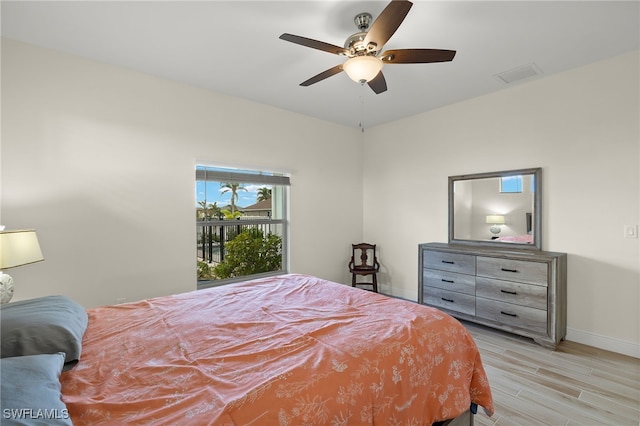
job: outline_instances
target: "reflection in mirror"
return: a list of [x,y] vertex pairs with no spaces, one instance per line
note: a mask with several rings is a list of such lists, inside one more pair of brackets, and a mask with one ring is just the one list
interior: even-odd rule
[[508,171],[456,176],[449,177],[449,243],[466,243],[495,246],[506,245],[517,245],[521,248],[541,249],[541,213],[541,168]]

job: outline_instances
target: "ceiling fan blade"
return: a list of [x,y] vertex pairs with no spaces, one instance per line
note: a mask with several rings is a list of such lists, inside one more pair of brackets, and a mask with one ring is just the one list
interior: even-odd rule
[[318,74],[315,76],[305,81],[300,84],[302,86],[309,86],[330,77],[343,71],[342,64],[338,65]]
[[292,34],[284,33],[279,38],[283,40],[287,41],[307,47],[313,48],[319,50],[338,55],[342,55],[347,56],[348,52],[345,48],[327,43]]
[[375,78],[368,82],[369,87],[377,94],[383,93],[387,90],[387,86],[386,81],[382,72],[383,71],[380,71]]
[[392,0],[386,7],[372,24],[367,33],[364,40],[364,45],[368,47],[370,43],[376,44],[376,51],[382,48],[396,31],[405,18],[412,6],[411,1],[399,0]]
[[415,63],[427,63],[452,61],[456,54],[456,51],[452,50],[432,49],[398,49],[396,50],[389,50],[382,53],[379,57],[384,63],[398,64]]

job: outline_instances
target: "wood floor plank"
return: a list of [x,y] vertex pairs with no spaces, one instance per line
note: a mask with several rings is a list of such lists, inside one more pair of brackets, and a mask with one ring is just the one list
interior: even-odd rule
[[635,389],[631,387],[623,385],[617,382],[606,380],[591,376],[586,376],[578,377],[573,375],[568,371],[563,371],[557,368],[552,369],[540,368],[537,373],[544,376],[565,382],[580,389],[589,391],[593,393],[611,397],[611,399],[619,401],[631,406],[640,400],[640,389]]
[[502,392],[515,397],[522,389],[522,385],[513,379],[513,374],[509,372],[505,372],[500,369],[489,366],[485,364],[484,367],[488,377],[490,378],[490,384],[493,389],[498,389]]
[[518,371],[523,372],[533,373],[539,368],[534,364],[532,364],[506,353],[494,353],[488,356],[482,356],[483,363],[489,365],[498,366],[499,368],[514,372]]
[[[515,397],[508,395],[504,395],[499,392],[497,394],[500,402],[496,406],[495,412],[494,416],[499,416],[495,424],[501,425],[505,424],[536,425],[564,425],[567,420],[566,416],[558,412],[546,410],[541,411],[538,405],[531,404],[525,399],[519,396]],[[483,412],[480,416],[486,415]]]
[[502,346],[488,342],[484,340],[476,340],[477,345],[479,349],[486,353],[501,353],[505,351],[504,346]]
[[624,376],[640,380],[640,360],[635,359],[624,355],[603,351],[602,349],[592,350],[586,346],[571,342],[562,342],[558,349],[550,355],[557,359],[559,358],[564,361],[576,359],[586,366],[602,371],[608,371],[619,376],[622,372]]
[[535,390],[541,393],[546,393],[552,391],[559,394],[574,398],[578,398],[582,392],[582,390],[576,387],[561,381],[552,380],[544,376],[535,373],[533,374],[524,374],[517,378],[512,378],[512,379],[522,384],[522,390]]
[[595,369],[590,373],[593,377],[604,380],[617,382],[633,389],[640,381],[640,378],[636,378],[631,375],[626,375],[624,371],[619,371],[616,373],[607,372],[600,369]]
[[[567,397],[561,394],[550,392],[546,394],[541,394],[538,392],[533,392],[526,390],[519,395],[519,398],[531,405],[535,404],[540,409],[544,412],[551,411],[558,413],[562,413],[564,416],[563,424],[567,423],[570,418],[584,425],[596,424],[613,425],[619,425],[620,421],[605,410],[595,407],[591,405],[582,403],[574,398]],[[548,423],[552,425],[557,423]]]
[[640,403],[636,403],[635,407],[631,407],[608,398],[604,398],[600,395],[585,391],[581,395],[579,399],[583,402],[606,411],[621,418],[626,419],[626,422],[639,424],[640,420]]
[[[515,351],[509,349],[505,350],[505,353],[522,360],[526,360],[530,363],[538,368],[546,366],[555,366],[559,363],[557,359],[546,354],[528,350],[528,347],[521,350]],[[580,360],[570,359],[572,360],[562,359],[562,365],[563,369],[569,369],[580,374],[590,374],[593,369],[591,366],[584,365]]]

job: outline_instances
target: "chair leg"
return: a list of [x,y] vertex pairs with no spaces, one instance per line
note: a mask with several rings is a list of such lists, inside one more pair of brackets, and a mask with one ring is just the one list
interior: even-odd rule
[[373,286],[373,291],[377,293],[378,292],[377,285],[377,275],[375,272],[373,275],[373,282],[372,280]]
[[352,287],[356,287],[356,274],[352,274]]

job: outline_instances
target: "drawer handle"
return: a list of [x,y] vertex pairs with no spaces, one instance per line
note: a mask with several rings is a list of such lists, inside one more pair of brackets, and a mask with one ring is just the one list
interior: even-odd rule
[[444,301],[452,303],[454,303],[454,300],[453,299],[449,299],[442,297],[441,299]]
[[517,317],[517,314],[501,311],[501,314],[513,317]]
[[517,292],[513,291],[510,291],[501,289],[500,291],[503,293],[509,294],[512,295],[517,295]]
[[517,273],[519,271],[515,269],[513,269],[501,268],[502,271],[507,272]]
[[452,261],[447,261],[443,260],[440,262],[447,264],[454,264],[454,262]]
[[450,283],[454,283],[454,282],[453,280],[441,279],[442,282]]

